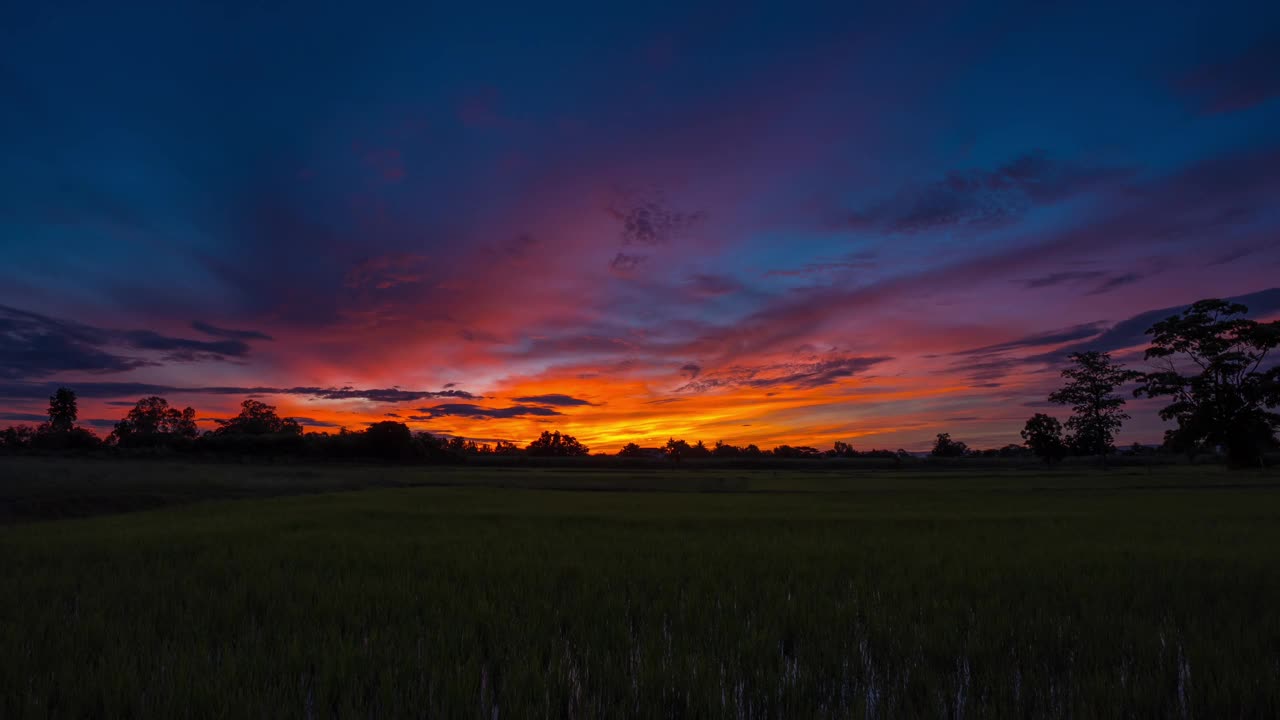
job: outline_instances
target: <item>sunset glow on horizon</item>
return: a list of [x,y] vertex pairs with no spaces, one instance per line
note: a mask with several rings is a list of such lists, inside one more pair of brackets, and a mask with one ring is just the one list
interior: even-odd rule
[[[0,34],[0,124],[8,141],[0,207],[0,426],[39,422],[52,389],[64,384],[79,394],[81,422],[104,435],[139,397],[155,394],[196,409],[204,430],[254,396],[319,433],[393,419],[432,433],[524,445],[545,429],[571,433],[595,451],[686,441],[923,450],[943,431],[977,448],[1014,444],[1028,415],[1043,411],[1069,351],[1099,349],[1140,370],[1150,324],[1203,297],[1237,297],[1257,319],[1280,318],[1280,57],[1276,6],[1213,13],[1177,8],[970,6],[815,14],[650,7],[584,9],[568,21],[525,8],[497,21],[424,9],[355,17],[306,5],[247,13],[161,4],[58,10],[38,3],[16,8]],[[1149,400],[1133,401],[1119,443],[1159,442],[1164,426]]]

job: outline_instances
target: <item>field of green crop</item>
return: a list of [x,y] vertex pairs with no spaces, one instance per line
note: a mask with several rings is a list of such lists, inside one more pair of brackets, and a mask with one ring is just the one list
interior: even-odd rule
[[0,717],[784,717],[1280,717],[1280,476],[1203,468],[843,470],[412,468],[314,468],[9,459],[0,467]]

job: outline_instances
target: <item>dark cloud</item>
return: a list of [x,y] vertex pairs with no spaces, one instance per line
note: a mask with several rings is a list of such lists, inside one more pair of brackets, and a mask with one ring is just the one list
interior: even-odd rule
[[623,245],[642,245],[647,246],[664,245],[681,238],[704,219],[704,214],[700,212],[682,212],[671,209],[660,199],[633,200],[620,207],[616,206],[609,208],[609,212],[620,224],[620,237]]
[[1280,32],[1272,32],[1262,37],[1238,54],[1204,64],[1185,74],[1175,85],[1183,93],[1203,112],[1211,114],[1226,113],[1249,109],[1280,95]]
[[1029,362],[1026,358],[1001,355],[986,355],[967,358],[955,363],[945,372],[949,374],[956,372],[962,373],[968,383],[976,387],[999,387],[1002,381],[1013,373],[1024,369],[1029,365],[1043,363],[1039,362]]
[[824,386],[845,378],[863,373],[876,365],[892,359],[888,357],[832,357],[828,358],[813,358],[807,361],[751,367],[736,366],[708,373],[677,388],[676,392],[701,392],[712,389],[749,387],[754,388],[786,387],[809,388]]
[[1137,282],[1145,276],[1140,274],[1131,272],[1111,277],[1100,283],[1092,290],[1087,294],[1092,295],[1104,294],[1117,288]]
[[517,397],[513,399],[518,402],[567,407],[570,406],[591,406],[595,404],[586,400],[562,394],[545,394],[543,395],[527,396]]
[[206,341],[165,335],[149,330],[121,330],[102,328],[0,305],[0,333],[6,340],[0,347],[0,377],[14,380],[45,377],[61,372],[76,371],[99,374],[122,372],[160,364],[155,358],[135,355],[128,352],[161,353],[160,359],[172,362],[218,361],[243,358],[250,352],[250,346],[242,340],[233,339]]
[[626,274],[636,269],[647,260],[647,256],[628,254],[619,252],[610,263],[610,269],[616,273],[621,274]]
[[1030,289],[1049,287],[1065,283],[1096,280],[1106,275],[1105,271],[1062,271],[1026,280],[1023,284]]
[[459,390],[430,391],[404,390],[396,388],[381,389],[303,387],[278,388],[274,387],[201,386],[190,387],[124,382],[73,382],[51,383],[12,382],[0,384],[0,397],[17,399],[46,397],[63,385],[69,387],[83,398],[110,398],[176,394],[241,395],[250,396],[277,395],[305,396],[314,399],[339,400],[363,400],[382,403],[394,403],[446,398],[477,399],[481,397]]
[[25,423],[35,423],[47,421],[49,416],[40,414],[11,412],[0,414],[0,421],[18,422]]
[[[363,389],[348,387],[334,388],[296,387],[275,392],[274,394],[310,395],[318,398],[334,400],[347,399],[360,399],[376,402],[395,403],[428,399],[450,398],[465,399],[482,399],[481,397],[462,390],[452,389],[437,391],[402,390],[397,388],[383,389]],[[270,389],[258,391],[270,393]]]
[[688,379],[692,380],[698,377],[702,370],[701,366],[693,363],[689,363],[682,366],[680,370],[688,375]]
[[1252,247],[1237,247],[1219,255],[1207,263],[1209,267],[1228,264],[1253,254],[1260,248]]
[[[1188,304],[1147,311],[1117,323],[1092,339],[1066,346],[1053,352],[1027,359],[1034,361],[1057,361],[1071,353],[1093,350],[1110,352],[1144,344],[1147,340],[1146,330],[1158,322],[1181,312],[1187,308]],[[1252,316],[1269,315],[1280,311],[1280,287],[1224,299],[1247,306]]]
[[210,336],[242,341],[255,340],[269,341],[274,339],[270,336],[264,333],[252,330],[243,330],[223,328],[198,320],[191,323],[191,328]]
[[1094,287],[1085,294],[1092,295],[1102,294],[1123,286],[1139,281],[1146,276],[1132,272],[1110,275],[1105,271],[1089,270],[1091,271],[1063,271],[1037,277],[1024,281],[1023,285],[1029,289],[1035,289],[1066,284],[1073,284],[1094,283]]
[[846,223],[849,227],[893,233],[916,233],[949,226],[1000,224],[1019,217],[1032,206],[1051,204],[1128,175],[1130,171],[1111,168],[1092,168],[1054,161],[1043,152],[1032,152],[995,169],[951,171],[942,179],[905,187],[889,200],[848,216]]
[[339,428],[343,426],[340,423],[318,420],[308,417],[292,416],[289,418],[304,426],[328,428]]
[[1102,322],[1092,322],[1040,333],[1033,334],[1001,343],[957,352],[952,354],[965,356],[984,355],[992,355],[1023,348],[1050,346],[1096,336],[1102,332],[1106,324]]
[[[943,373],[960,372],[975,387],[998,387],[1003,379],[1014,373],[1033,373],[1050,372],[1062,364],[1071,353],[1093,350],[1111,352],[1145,344],[1149,338],[1144,332],[1157,322],[1182,311],[1189,306],[1183,305],[1144,312],[1106,328],[1104,323],[1095,322],[1028,336],[1003,343],[952,353],[962,358],[951,364]],[[1280,287],[1226,299],[1249,306],[1252,315],[1265,315],[1280,311]],[[1009,351],[1055,345],[1066,344],[1054,350],[1026,356],[1006,355]]]
[[526,405],[520,405],[501,408],[488,408],[473,404],[453,403],[420,408],[421,415],[411,415],[407,419],[420,422],[435,419],[441,417],[464,417],[476,419],[506,419],[518,417],[537,416],[557,416],[563,414],[556,410],[546,407]]
[[774,303],[704,338],[703,346],[763,347],[800,339],[839,315],[853,311],[867,312],[872,308],[909,297],[976,287],[979,283],[1019,276],[1030,267],[1043,268],[1048,263],[1069,261],[1087,253],[1102,253],[1115,246],[1117,238],[1124,238],[1128,248],[1203,247],[1204,238],[1216,237],[1267,215],[1280,188],[1280,146],[1214,157],[1148,183],[1126,186],[1119,202],[1109,203],[1095,219],[1025,244],[1017,244],[994,253],[971,255],[952,263],[859,286],[828,285],[787,294]]
[[62,372],[77,371],[99,374],[123,372],[155,364],[151,361],[109,352],[71,336],[33,329],[0,316],[0,335],[6,338],[0,346],[0,378],[13,380],[44,377]]
[[116,331],[116,336],[127,346],[135,349],[167,352],[177,355],[185,353],[192,354],[202,359],[210,357],[243,357],[249,353],[251,347],[242,340],[229,340],[205,341],[167,336],[148,330]]

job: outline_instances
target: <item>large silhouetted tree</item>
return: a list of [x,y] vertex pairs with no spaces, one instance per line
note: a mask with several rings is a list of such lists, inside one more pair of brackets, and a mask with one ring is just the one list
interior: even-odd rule
[[77,399],[74,391],[61,386],[49,399],[47,431],[55,433],[68,433],[74,428],[78,417]]
[[850,458],[859,456],[857,452],[850,444],[841,441],[834,441],[833,449],[829,454],[834,457]]
[[253,399],[247,399],[242,402],[240,413],[235,417],[225,420],[217,420],[220,427],[213,432],[220,435],[263,435],[268,434],[301,435],[301,427],[294,419],[278,417],[275,407]]
[[121,421],[117,422],[109,439],[123,447],[164,444],[195,439],[198,432],[195,422],[195,410],[190,407],[180,410],[170,406],[163,397],[151,396],[139,400]]
[[572,435],[556,432],[543,431],[539,438],[530,443],[526,449],[526,454],[533,456],[584,456],[589,454],[589,448],[581,443]]
[[1280,404],[1280,366],[1264,367],[1268,353],[1280,344],[1280,321],[1262,323],[1242,317],[1249,311],[1246,306],[1217,299],[1201,300],[1181,313],[1157,323],[1147,331],[1153,341],[1145,356],[1160,369],[1145,374],[1143,384],[1134,391],[1136,396],[1169,397],[1172,401],[1159,412],[1163,419],[1177,421],[1177,428],[1167,436],[1167,444],[1190,453],[1201,446],[1223,445],[1231,464],[1238,466],[1258,465],[1267,446],[1273,444],[1275,432],[1280,426],[1280,415],[1270,410]]
[[414,440],[411,430],[403,423],[395,421],[381,421],[372,424],[363,432],[363,442],[365,451],[372,456],[388,460],[401,460],[410,458],[414,451]]
[[1125,399],[1116,393],[1117,389],[1126,383],[1140,378],[1141,374],[1127,369],[1112,359],[1107,352],[1090,351],[1079,353],[1072,353],[1069,357],[1071,364],[1061,372],[1066,383],[1062,388],[1050,394],[1048,400],[1053,403],[1072,407],[1072,414],[1064,426],[1068,432],[1067,443],[1078,453],[1084,455],[1096,455],[1104,459],[1114,448],[1114,436],[1129,416],[1123,410]]
[[1061,423],[1055,418],[1043,413],[1036,413],[1027,422],[1020,434],[1026,446],[1039,457],[1049,464],[1059,461],[1067,455],[1067,446],[1063,439]]
[[98,437],[90,430],[77,425],[78,411],[76,394],[68,388],[61,387],[49,398],[48,421],[39,425],[32,440],[32,446],[45,450],[59,451],[92,449],[101,443]]
[[966,444],[962,442],[952,440],[949,433],[939,433],[936,437],[935,444],[931,451],[931,455],[935,457],[962,457],[968,452],[968,448]]

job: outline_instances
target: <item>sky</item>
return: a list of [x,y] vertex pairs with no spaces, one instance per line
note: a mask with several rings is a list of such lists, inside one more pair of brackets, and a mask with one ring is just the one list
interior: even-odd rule
[[[1032,412],[1067,413],[1045,402],[1070,351],[1098,348],[1141,370],[1146,327],[1201,297],[1238,297],[1258,319],[1280,317],[1280,6],[1275,3],[910,3],[616,3],[550,4],[114,3],[8,2],[0,35],[0,425],[40,421],[54,387],[77,390],[82,423],[103,433],[145,394],[195,407],[206,430],[252,395],[317,432],[393,419],[435,434],[526,443],[544,429],[571,432],[594,450],[691,440],[924,450],[940,431],[980,448],[1019,442],[1018,432]],[[1120,442],[1157,442],[1164,430],[1150,401],[1135,402]]]

